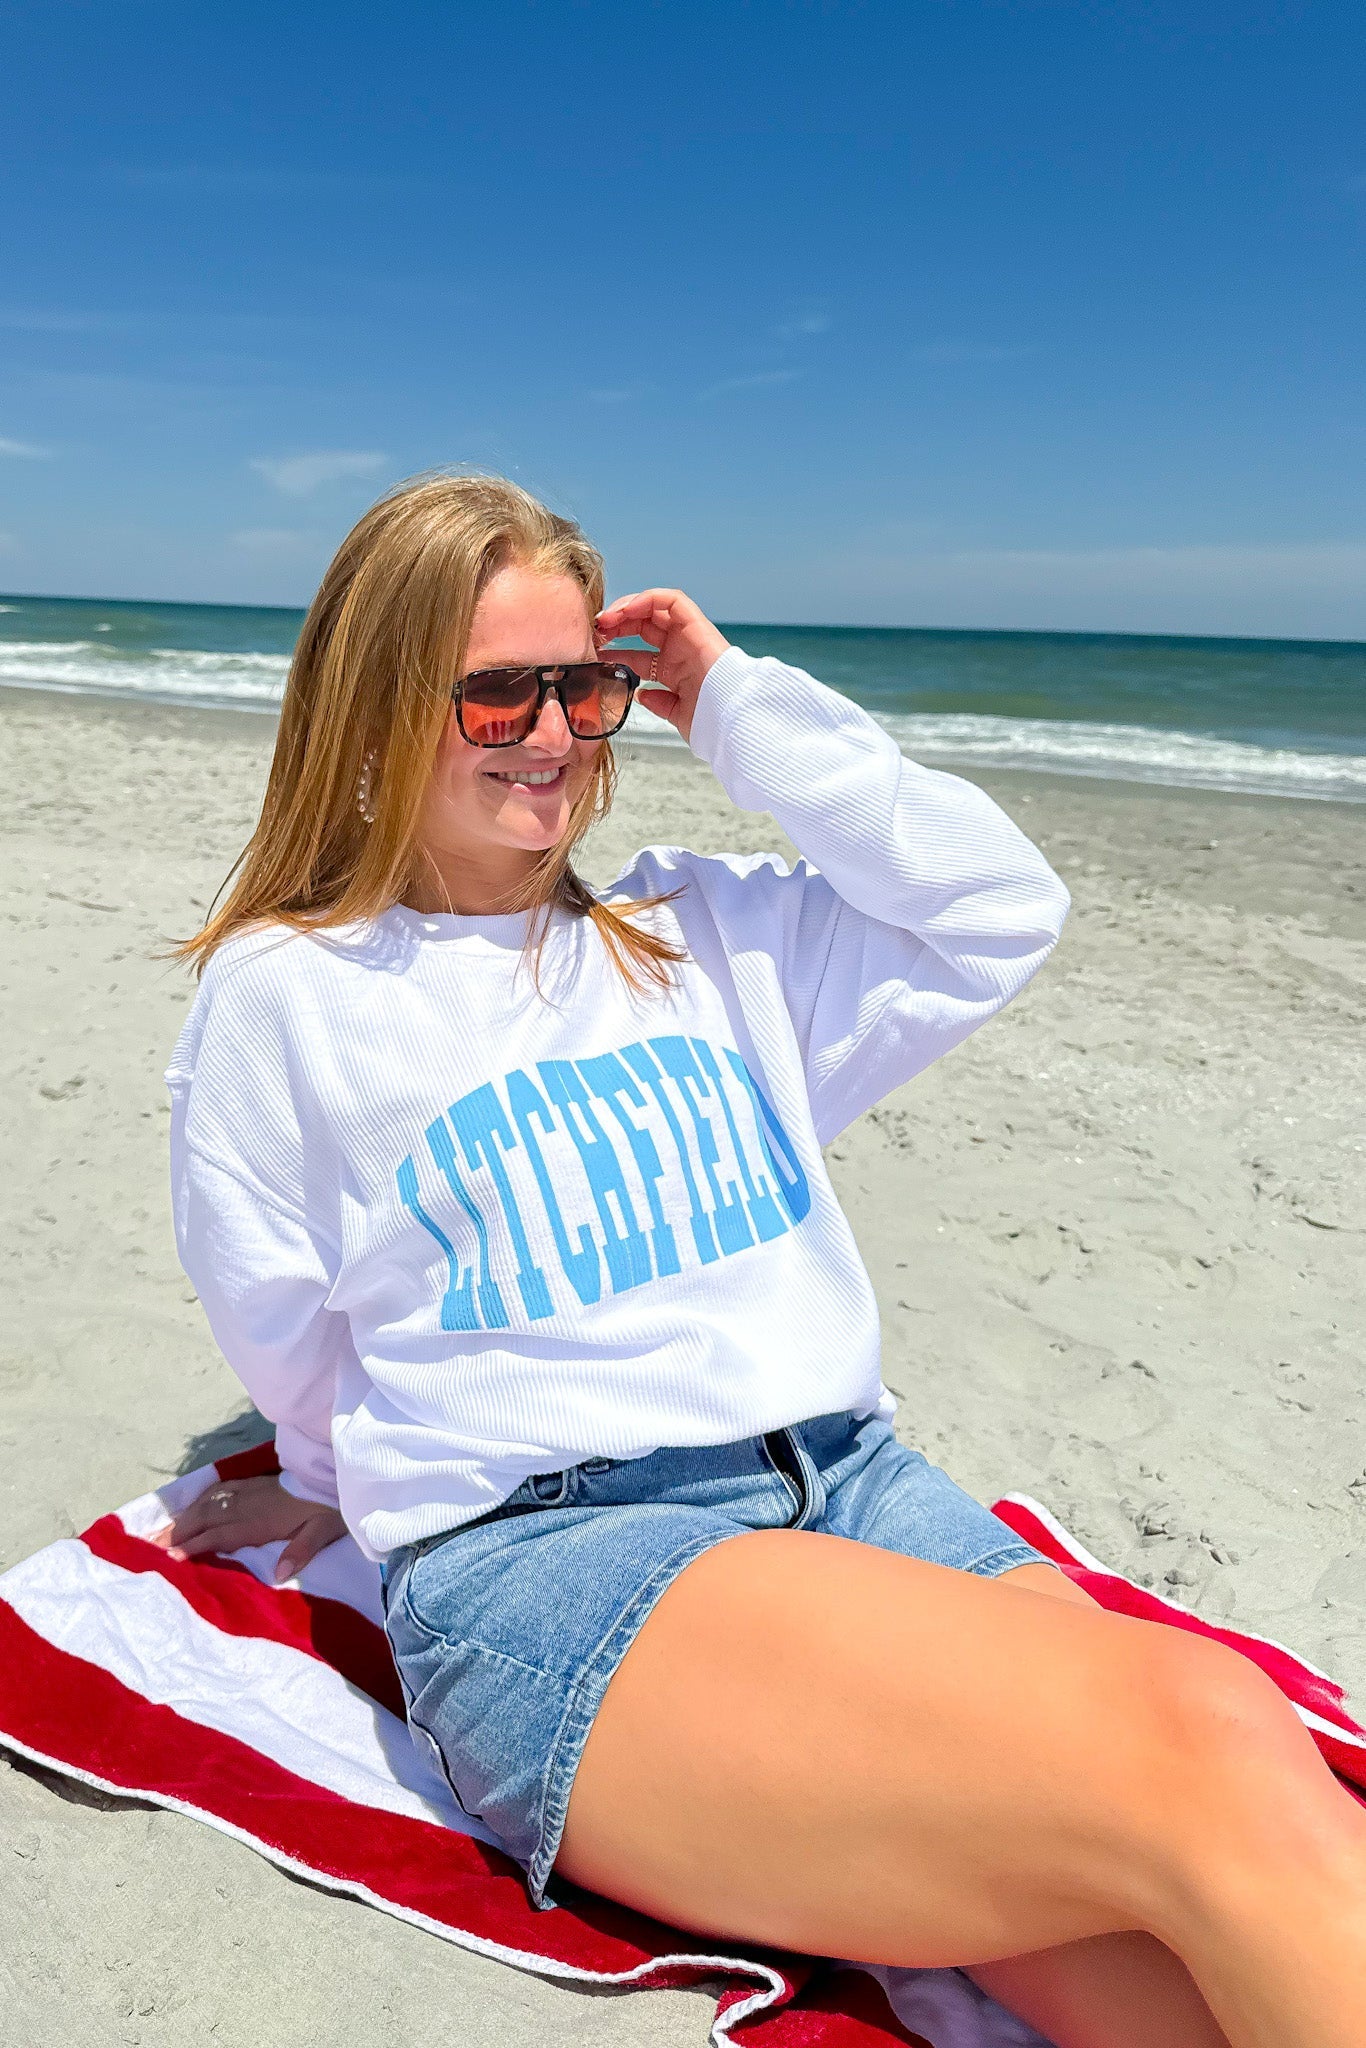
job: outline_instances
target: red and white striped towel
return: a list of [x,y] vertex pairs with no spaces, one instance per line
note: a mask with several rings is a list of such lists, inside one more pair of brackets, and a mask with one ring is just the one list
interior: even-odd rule
[[[80,1537],[54,1543],[0,1576],[0,1744],[85,1783],[185,1812],[250,1845],[281,1866],[479,1952],[569,1982],[663,1986],[704,1977],[724,1979],[712,2038],[718,2043],[743,2019],[752,2048],[880,2048],[916,2040],[941,2048],[1037,2048],[1038,2039],[954,1973],[820,1965],[763,1952],[700,1950],[693,1939],[583,1893],[548,1914],[530,1910],[516,1866],[462,1813],[405,1728],[400,1690],[382,1629],[377,1572],[347,1539],[328,1548],[287,1588],[271,1581],[280,1545],[179,1564],[148,1539],[210,1483],[276,1468],[269,1444],[201,1469],[99,1520]],[[1034,1502],[1012,1495],[995,1508],[1002,1520],[1062,1566],[1108,1608],[1218,1637],[1258,1662],[1292,1700],[1330,1763],[1350,1785],[1366,1786],[1366,1735],[1346,1713],[1340,1687],[1275,1644],[1210,1626],[1106,1571]]]

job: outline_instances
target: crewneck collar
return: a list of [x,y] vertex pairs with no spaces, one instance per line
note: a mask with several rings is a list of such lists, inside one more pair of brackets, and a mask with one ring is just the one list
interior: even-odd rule
[[[458,945],[474,951],[520,954],[526,946],[531,916],[528,911],[487,915],[468,915],[453,913],[422,913],[397,903],[383,913],[379,922],[402,931],[411,938],[425,944]],[[552,924],[562,914],[552,913]]]

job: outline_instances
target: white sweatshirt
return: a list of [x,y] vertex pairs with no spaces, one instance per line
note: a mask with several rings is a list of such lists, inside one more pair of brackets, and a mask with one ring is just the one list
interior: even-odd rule
[[1020,990],[1055,944],[1069,899],[1042,856],[987,796],[961,779],[914,765],[866,713],[796,669],[729,649],[702,688],[690,742],[741,808],[770,810],[805,857],[792,871],[772,858],[705,857],[667,846],[645,850],[607,894],[616,903],[677,890],[674,902],[644,914],[688,952],[667,996],[634,996],[586,921],[557,913],[544,948],[539,995],[524,959],[525,917],[424,916],[397,906],[371,923],[307,939],[275,928],[233,939],[212,959],[170,1064],[174,1214],[181,1257],[225,1356],[276,1433],[287,1485],[300,1496],[336,1502],[371,1557],[491,1509],[531,1474],[673,1446],[730,1442],[835,1410],[870,1413],[883,1399],[874,1295],[820,1150],[866,1108],[956,1044]]

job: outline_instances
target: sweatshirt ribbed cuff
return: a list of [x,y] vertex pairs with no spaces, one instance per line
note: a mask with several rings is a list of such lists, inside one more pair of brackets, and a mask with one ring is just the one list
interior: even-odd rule
[[709,766],[715,768],[717,751],[722,744],[729,717],[737,703],[753,686],[754,659],[739,647],[731,646],[723,652],[709,670],[702,684],[691,727],[689,744],[693,752]]

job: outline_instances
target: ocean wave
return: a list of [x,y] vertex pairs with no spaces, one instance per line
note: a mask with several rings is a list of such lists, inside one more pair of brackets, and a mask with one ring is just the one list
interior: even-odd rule
[[270,711],[278,708],[289,666],[289,656],[254,652],[220,652],[161,648],[129,650],[90,641],[48,642],[0,641],[0,685],[220,708],[240,708]]
[[[875,714],[906,754],[936,765],[996,768],[1177,787],[1366,803],[1366,756],[1270,748],[1177,731],[1115,724],[1016,719],[970,714]],[[677,734],[650,714],[633,712],[624,736],[634,743],[682,747]]]
[[890,715],[881,720],[907,753],[920,758],[952,760],[962,765],[1030,770],[1110,780],[1117,779],[1180,787],[1366,802],[1366,755],[1264,747],[1202,734],[1118,724],[1012,719],[965,714]]
[[[1366,803],[1366,755],[1264,747],[1205,735],[1130,725],[938,713],[881,715],[880,721],[909,755],[931,762],[970,768],[998,768],[1180,787]],[[0,685],[94,696],[269,712],[277,709],[290,665],[286,654],[165,649],[129,650],[90,641],[0,641]],[[680,748],[683,744],[670,726],[639,708],[633,710],[624,737],[646,747]]]

